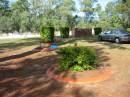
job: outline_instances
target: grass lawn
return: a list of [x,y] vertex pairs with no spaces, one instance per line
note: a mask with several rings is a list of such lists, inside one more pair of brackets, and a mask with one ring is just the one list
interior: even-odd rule
[[40,38],[27,38],[23,39],[4,39],[0,41],[0,50],[11,49],[17,49],[29,46],[38,45],[40,42]]
[[[5,39],[0,41],[0,50],[11,49],[17,49],[26,47],[31,46],[35,46],[40,45],[40,38],[26,38],[24,39]],[[98,43],[97,42],[100,44],[102,44],[109,47],[111,49],[115,49],[113,48],[117,49],[115,48],[122,49],[130,49],[130,44],[125,44],[127,43],[123,44],[119,44],[119,45],[115,43],[107,42],[98,42],[97,37],[98,36],[86,36],[88,37],[73,38],[66,39],[62,39],[62,42],[59,42],[58,45],[61,46],[68,44],[73,44],[77,42],[78,41],[83,42],[87,41],[85,42],[96,43],[94,42]]]
[[0,41],[0,50],[2,50],[5,52],[0,52],[0,95],[2,97],[64,97],[62,96],[69,97],[130,97],[130,48],[130,44],[117,44],[109,42],[98,42],[96,37],[84,37],[82,38],[75,38],[63,39],[63,40],[59,45],[59,46],[63,46],[74,45],[72,44],[76,43],[79,45],[87,46],[91,46],[95,48],[97,50],[99,59],[100,59],[101,64],[105,65],[109,65],[111,68],[113,73],[110,79],[107,80],[99,83],[91,84],[85,84],[77,85],[58,82],[52,79],[48,76],[46,74],[47,69],[52,65],[57,64],[58,62],[58,57],[55,51],[47,52],[32,52],[33,48],[39,45],[39,39],[38,38],[20,39],[4,40]]

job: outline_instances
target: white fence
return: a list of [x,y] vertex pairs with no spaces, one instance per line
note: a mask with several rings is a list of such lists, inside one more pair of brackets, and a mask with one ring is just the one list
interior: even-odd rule
[[22,38],[27,38],[40,37],[40,35],[36,33],[37,34],[27,33],[22,34],[16,33],[9,33],[7,34],[0,34],[0,39],[9,39]]
[[[35,34],[33,33],[25,33],[21,34],[17,33],[9,33],[7,34],[0,34],[0,40],[3,39],[10,39],[23,38],[29,38],[40,37],[40,34],[36,33]],[[60,32],[58,30],[56,33],[55,31],[55,36],[60,36]],[[72,35],[72,32],[70,30],[70,35]]]

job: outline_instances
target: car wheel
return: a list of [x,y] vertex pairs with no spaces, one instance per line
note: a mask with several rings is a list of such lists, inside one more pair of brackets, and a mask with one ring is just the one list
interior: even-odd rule
[[120,43],[120,39],[119,38],[115,38],[115,41],[116,43]]
[[98,38],[99,41],[102,41],[102,37],[100,35]]

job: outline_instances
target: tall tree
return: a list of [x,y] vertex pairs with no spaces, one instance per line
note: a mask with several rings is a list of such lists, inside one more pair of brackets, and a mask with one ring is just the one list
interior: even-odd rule
[[130,26],[130,0],[118,0],[117,3],[118,3],[116,7],[117,12],[121,14],[122,15],[123,23],[124,27]]
[[7,15],[9,14],[10,10],[9,4],[9,0],[0,0],[0,16]]
[[116,8],[117,4],[117,2],[113,1],[111,2],[109,2],[106,6],[105,11],[101,11],[99,15],[99,18],[100,22],[99,20],[98,26],[103,28],[103,30],[110,29],[115,29],[123,27],[122,26],[122,19],[121,15],[117,12]]
[[63,0],[61,5],[60,6],[57,11],[59,11],[60,21],[60,26],[63,25],[61,26],[66,26],[73,27],[73,21],[74,23],[73,18],[74,20],[73,14],[76,9],[75,8],[75,2],[72,0]]
[[96,18],[94,17],[96,17],[99,10],[100,10],[100,6],[97,2],[97,0],[82,0],[81,3],[81,12],[83,12],[85,14],[84,21],[85,26],[91,26],[89,27],[95,26]]
[[20,29],[21,29],[25,31],[25,30],[30,31],[31,26],[30,23],[30,13],[28,0],[17,0],[16,3],[15,2],[12,6],[12,16],[11,16],[13,23],[13,29],[18,31],[19,33]]
[[2,32],[6,33],[10,32],[12,29],[11,28],[12,22],[10,18],[11,18],[11,11],[9,5],[9,0],[0,0],[0,32],[4,33]]
[[40,27],[43,26],[53,26],[59,28],[57,27],[64,26],[62,27],[68,26],[73,27],[75,24],[75,16],[73,16],[73,14],[75,10],[75,2],[72,0],[36,0],[18,0],[12,4],[11,7],[11,16],[10,14],[11,22],[11,28],[14,30],[19,31],[17,32],[24,31],[39,31]]
[[106,11],[100,11],[98,15],[99,16],[99,20],[96,26],[99,27],[103,28],[101,29],[104,30],[109,29],[111,25],[110,26],[110,21],[109,16],[108,16]]
[[[109,2],[107,5],[105,10],[107,14],[109,20],[110,26],[109,28],[113,29],[122,28],[123,24],[122,20],[123,22],[123,20],[120,13],[116,10],[116,8],[119,3],[118,2],[112,1],[113,2]],[[112,10],[111,11],[111,9],[112,9]]]

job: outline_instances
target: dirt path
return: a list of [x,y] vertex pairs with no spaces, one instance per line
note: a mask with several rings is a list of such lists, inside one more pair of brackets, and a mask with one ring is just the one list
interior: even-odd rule
[[[57,63],[57,56],[55,52],[30,52],[30,51],[33,47],[29,48],[21,54],[18,53],[21,51],[13,51],[8,53],[6,50],[1,56],[0,54],[0,65],[3,69],[0,70],[0,97],[130,97],[130,45],[128,44],[121,45],[111,44],[103,42],[101,43],[96,42],[76,41],[81,45],[92,46],[99,50],[101,60],[100,60],[102,64],[109,65],[111,66],[113,73],[112,77],[109,79],[105,81],[99,83],[93,84],[88,84],[76,85],[61,83],[54,80],[53,80],[47,76],[46,75],[46,70],[52,65],[56,63]],[[9,57],[15,54],[15,55],[18,54],[18,56],[16,57]],[[1,58],[6,58],[3,62]]]

